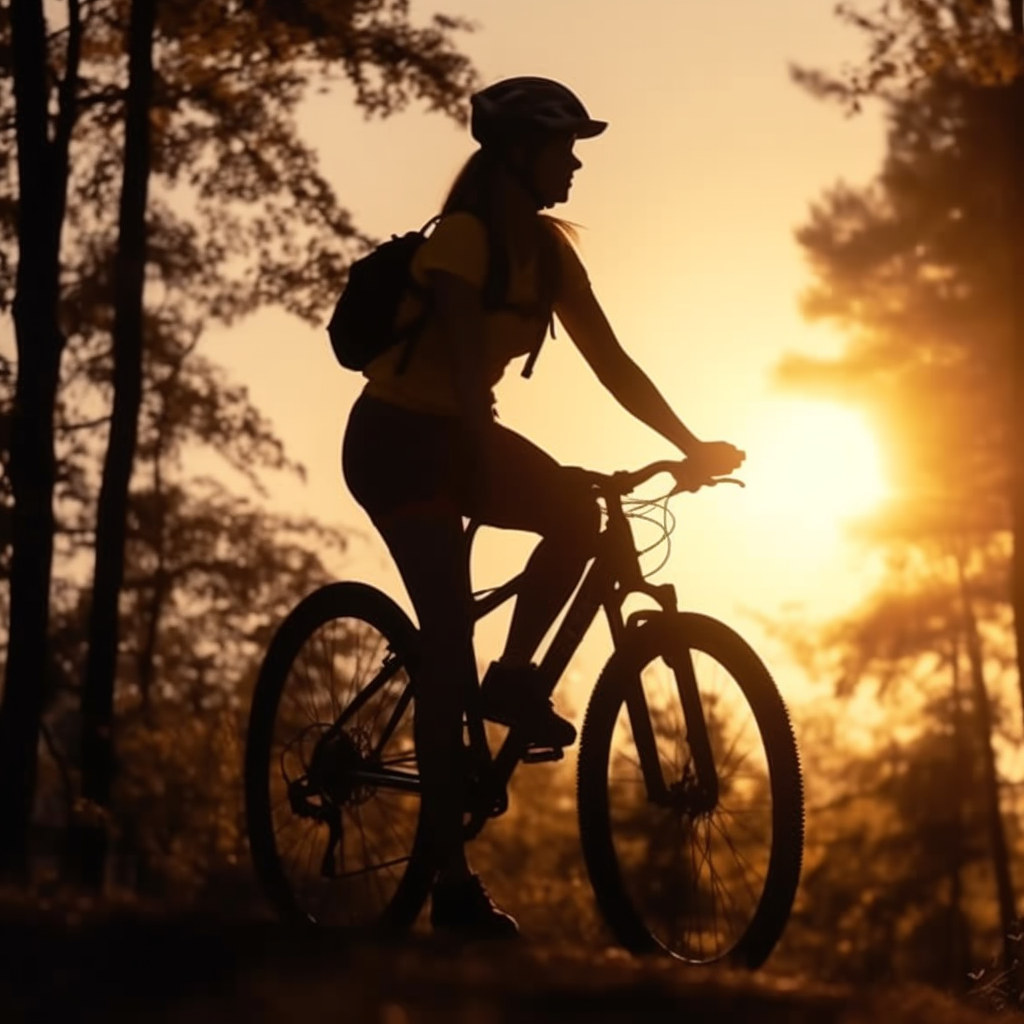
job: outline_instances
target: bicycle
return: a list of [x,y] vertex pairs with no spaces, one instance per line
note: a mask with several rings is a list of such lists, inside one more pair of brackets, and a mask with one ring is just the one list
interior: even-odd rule
[[[631,473],[583,473],[604,505],[604,525],[592,560],[539,666],[551,694],[591,623],[604,608],[615,647],[590,696],[579,740],[577,808],[583,856],[599,910],[618,941],[634,954],[665,952],[690,963],[728,962],[753,968],[764,962],[783,933],[798,887],[803,848],[803,788],[798,752],[786,705],[761,659],[733,629],[705,615],[679,610],[673,585],[649,583],[643,572],[629,521],[660,507],[664,541],[675,527],[667,502],[671,495],[737,479],[689,479],[686,460],[657,462]],[[420,786],[411,729],[418,633],[408,616],[385,594],[360,582],[336,582],[307,595],[286,617],[271,641],[254,690],[246,749],[246,807],[252,856],[261,887],[280,916],[349,928],[409,928],[425,904],[434,874],[419,825]],[[465,717],[467,776],[466,836],[471,838],[508,807],[508,783],[519,764],[561,758],[562,751],[529,747],[527,722],[513,726],[495,752],[490,749],[481,718],[470,705]],[[516,594],[521,576],[473,597],[477,620]],[[626,497],[663,470],[676,475],[674,490],[654,503]],[[633,594],[647,595],[656,605],[624,615],[623,603]]]

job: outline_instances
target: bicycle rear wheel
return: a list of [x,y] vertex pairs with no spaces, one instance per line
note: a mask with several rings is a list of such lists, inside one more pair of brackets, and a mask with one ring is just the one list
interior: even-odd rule
[[361,583],[332,583],[306,597],[286,618],[271,641],[257,681],[251,708],[245,760],[246,811],[251,853],[258,878],[271,904],[282,917],[349,929],[410,926],[424,903],[433,876],[419,834],[420,791],[412,731],[412,689],[409,673],[418,651],[418,633],[404,612],[384,594]]
[[[618,940],[635,953],[664,952],[698,965],[723,960],[748,967],[760,966],[774,948],[788,920],[799,879],[803,845],[803,790],[798,755],[787,710],[769,673],[752,649],[730,628],[706,616],[686,613],[659,616],[632,633],[609,661],[594,690],[583,725],[578,766],[578,807],[584,856],[599,907]],[[688,741],[688,731],[673,665],[683,658],[692,664],[718,779],[718,798],[701,797]],[[648,792],[624,695],[639,678],[666,789],[660,798]]]

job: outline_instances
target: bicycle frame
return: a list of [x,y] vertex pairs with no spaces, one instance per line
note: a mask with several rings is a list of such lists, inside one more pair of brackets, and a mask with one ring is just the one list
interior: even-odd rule
[[[606,484],[597,488],[605,502],[606,523],[598,538],[597,549],[538,668],[550,696],[594,620],[604,609],[614,646],[618,648],[630,630],[659,615],[678,611],[675,588],[670,584],[651,585],[643,577],[628,520],[622,508],[620,491],[611,486],[610,478],[601,478]],[[488,766],[487,791],[468,831],[474,835],[494,813],[495,802],[504,806],[510,777],[529,750],[528,723],[511,728],[496,755],[492,756],[476,701],[480,691],[474,686],[466,706],[470,745]],[[687,725],[687,737],[700,789],[711,801],[717,796],[717,776],[693,668],[688,655],[672,665]],[[662,774],[655,736],[640,677],[635,678],[624,695],[649,801],[663,805],[672,799]],[[363,768],[357,773],[361,782],[414,792],[422,790],[418,776],[391,768]],[[474,597],[473,618],[476,622],[519,594],[525,574],[521,573],[503,585]],[[342,728],[345,720],[401,667],[390,661],[332,728],[332,733]],[[639,592],[655,600],[659,608],[637,611],[624,620],[622,608],[627,597]],[[379,741],[384,744],[408,706],[412,690],[407,690],[394,709]],[[467,533],[467,551],[480,524],[472,523]]]
[[[598,547],[539,666],[547,697],[553,692],[591,624],[603,608],[616,649],[628,631],[659,612],[653,609],[636,612],[624,621],[622,607],[627,597],[638,592],[654,599],[663,614],[678,611],[676,591],[672,584],[652,585],[642,575],[630,527],[618,493],[608,487],[601,490],[606,509],[606,526],[599,536]],[[688,736],[698,780],[704,793],[717,793],[717,776],[692,665],[687,656],[681,666],[673,665],[687,724]],[[639,676],[624,695],[649,800],[666,804],[670,799],[660,766],[656,740]],[[492,783],[505,789],[517,765],[525,758],[529,743],[524,727],[513,727],[492,761]],[[518,594],[525,574],[521,573],[507,583],[474,599],[474,622],[480,619]],[[468,716],[471,743],[487,749],[481,720],[471,712]],[[470,525],[469,543],[478,525]]]

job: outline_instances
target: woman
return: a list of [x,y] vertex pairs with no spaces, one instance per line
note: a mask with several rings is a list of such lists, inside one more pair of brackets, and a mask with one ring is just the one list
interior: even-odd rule
[[563,747],[575,741],[575,728],[537,695],[532,657],[581,577],[599,530],[599,509],[574,473],[495,420],[492,389],[512,359],[536,352],[554,310],[598,379],[625,408],[715,475],[733,471],[744,455],[727,442],[701,443],[681,422],[643,372],[622,350],[595,297],[563,224],[539,212],[567,200],[574,174],[581,166],[573,144],[605,130],[568,88],[545,78],[523,77],[499,82],[472,96],[471,134],[480,145],[453,185],[435,230],[414,257],[411,288],[398,313],[398,327],[424,320],[411,349],[395,345],[367,367],[368,385],[353,407],[345,434],[343,461],[346,482],[383,537],[396,562],[419,619],[423,642],[415,712],[415,739],[423,786],[423,815],[439,866],[430,909],[433,926],[471,937],[515,936],[516,921],[495,906],[467,863],[461,836],[462,812],[457,755],[461,741],[463,682],[475,682],[468,558],[463,515],[500,528],[534,531],[542,538],[529,561],[505,649],[480,686],[485,717],[512,725],[526,710],[543,712],[530,740],[541,747]]

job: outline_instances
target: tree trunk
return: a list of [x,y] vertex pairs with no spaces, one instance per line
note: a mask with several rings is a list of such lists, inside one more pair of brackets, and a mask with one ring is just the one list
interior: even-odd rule
[[[1024,68],[1018,68],[1016,78],[1005,90],[1005,120],[1004,137],[1007,143],[1005,176],[1008,260],[1008,292],[1011,304],[1011,343],[1013,366],[1013,397],[1011,409],[1011,429],[1013,550],[1011,592],[1021,706],[1024,714]],[[1012,30],[1024,50],[1024,0],[1009,0]]]
[[[965,979],[970,967],[970,934],[963,905],[964,892],[963,879],[964,854],[963,839],[965,828],[962,798],[967,784],[953,795],[951,825],[948,846],[949,900],[946,936],[946,963],[943,977]],[[961,689],[960,654],[958,639],[954,639],[951,655],[951,695],[954,753],[954,763],[961,766],[969,764],[970,754]]]
[[89,647],[82,692],[82,797],[91,812],[76,824],[73,846],[80,880],[91,888],[103,887],[108,845],[108,818],[114,770],[112,734],[113,702],[119,646],[119,598],[123,581],[128,491],[135,454],[142,389],[143,316],[146,252],[146,213],[150,167],[150,113],[153,84],[153,45],[157,0],[134,0],[131,10],[128,45],[129,78],[126,102],[124,170],[119,213],[119,235],[115,266],[114,367],[114,394],[111,425],[97,512],[96,555],[88,637]]
[[35,791],[44,679],[48,669],[49,597],[53,555],[55,461],[53,415],[64,341],[58,321],[61,234],[66,204],[70,139],[75,120],[81,29],[77,0],[69,0],[66,73],[59,87],[57,119],[52,142],[49,138],[49,99],[46,27],[41,0],[12,0],[10,14],[18,176],[18,267],[13,312],[19,370],[11,425],[10,472],[13,500],[9,641],[0,724],[0,876],[25,881],[29,874],[29,835]]
[[1004,947],[1004,965],[1009,969],[1015,960],[1016,949],[1011,940],[1017,918],[1008,847],[1001,811],[999,783],[992,740],[993,727],[990,703],[984,676],[984,657],[969,587],[962,560],[957,557],[957,567],[974,711],[972,718],[975,729],[982,770],[982,798],[988,825],[990,847]]
[[[1019,689],[1024,714],[1024,403],[1024,264],[1024,66],[1018,66],[1015,77],[1008,88],[1008,113],[1006,131],[1008,141],[1007,180],[1009,268],[1009,284],[1012,307],[1012,338],[1014,390],[1012,412],[1012,486],[1013,546],[1011,596],[1013,605]],[[1024,990],[1024,959],[1020,954],[1020,943],[1009,940],[1005,955],[1010,975],[1011,990],[1018,1003]],[[1022,60],[1024,60],[1024,0],[1008,0],[1012,34],[1017,40]]]
[[[146,633],[138,661],[137,675],[143,714],[148,724],[151,720],[152,702],[152,687],[155,680],[156,668],[155,661],[162,617],[172,590],[173,581],[167,567],[167,518],[168,498],[164,487],[163,456],[169,430],[168,395],[162,396],[162,406],[153,458],[153,489],[155,508],[153,541],[157,562],[153,574],[153,589],[151,602],[147,610]],[[191,349],[191,345],[172,372],[167,383],[168,389],[172,389],[181,370],[184,361]],[[140,594],[140,610],[142,605]]]

